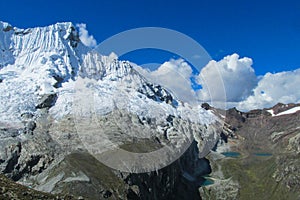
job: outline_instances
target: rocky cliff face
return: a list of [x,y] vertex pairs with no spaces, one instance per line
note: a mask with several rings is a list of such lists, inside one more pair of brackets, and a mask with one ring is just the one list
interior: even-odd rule
[[[206,111],[199,106],[193,107],[177,100],[162,86],[150,83],[130,66],[128,62],[119,61],[112,56],[104,56],[85,47],[80,41],[75,28],[71,23],[61,23],[41,28],[19,29],[0,21],[0,97],[2,103],[0,107],[0,171],[15,181],[44,192],[57,193],[66,193],[93,199],[200,199],[198,189],[203,181],[202,176],[211,172],[207,160],[203,158],[218,140],[220,122],[212,111]],[[147,153],[159,150],[164,146],[168,146],[159,155],[145,161]],[[132,152],[131,156],[140,155],[143,160],[138,160],[138,157],[124,157],[122,152]],[[105,165],[118,166],[113,169]]]

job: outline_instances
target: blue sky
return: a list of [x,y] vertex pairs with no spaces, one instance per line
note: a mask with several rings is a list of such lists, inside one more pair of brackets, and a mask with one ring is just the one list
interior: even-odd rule
[[[150,26],[170,28],[183,33],[191,37],[201,44],[215,60],[220,60],[225,56],[236,52],[242,57],[246,56],[252,58],[254,62],[253,67],[258,75],[262,75],[268,72],[276,72],[296,69],[300,67],[300,1],[294,0],[276,1],[249,1],[231,0],[227,1],[221,0],[207,0],[181,1],[175,0],[171,1],[151,0],[144,1],[138,0],[119,1],[115,0],[103,1],[93,1],[89,0],[81,1],[72,0],[62,1],[41,1],[37,0],[25,1],[9,0],[11,1],[0,1],[0,20],[8,22],[14,26],[23,28],[49,25],[60,21],[70,21],[74,23],[85,23],[90,34],[92,34],[98,43],[113,35],[132,28]],[[143,62],[139,60],[135,62]]]

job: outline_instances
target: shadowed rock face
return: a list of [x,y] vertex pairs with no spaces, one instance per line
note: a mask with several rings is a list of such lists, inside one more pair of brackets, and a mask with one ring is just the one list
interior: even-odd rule
[[[71,118],[62,120],[57,122],[47,118],[47,111],[36,120],[36,127],[33,131],[33,134],[25,134],[27,140],[21,142],[11,150],[12,154],[1,164],[5,169],[1,172],[5,173],[13,179],[38,190],[54,193],[62,193],[94,199],[116,198],[127,199],[200,199],[198,189],[202,180],[202,176],[211,172],[210,166],[205,158],[199,159],[199,151],[197,142],[195,140],[182,156],[172,164],[153,172],[145,173],[125,173],[109,168],[100,162],[86,150],[83,150],[84,146],[76,132],[76,128],[74,122]],[[168,141],[163,136],[159,139],[155,139],[158,135],[153,134],[153,138],[140,140],[136,139],[131,140],[129,136],[139,130],[140,132],[145,124],[141,123],[132,116],[122,113],[123,118],[118,119],[135,125],[130,129],[132,133],[125,133],[114,131],[114,135],[110,135],[112,140],[119,143],[121,148],[135,152],[146,152],[154,150],[161,147],[161,141]],[[112,131],[114,126],[110,119],[114,118],[117,121],[116,116],[108,116],[104,119],[100,117],[99,121],[106,131]],[[174,118],[172,121],[177,129],[184,129],[183,124],[178,124]],[[182,175],[188,173],[192,180],[186,178]],[[157,127],[156,122],[152,121],[152,126]],[[198,126],[204,131],[208,131],[204,127]],[[130,122],[127,120],[133,120],[137,122]],[[4,145],[9,146],[9,143],[4,143]],[[106,123],[112,123],[108,127]],[[155,134],[155,128],[151,131]]]
[[55,94],[51,94],[47,95],[43,95],[39,101],[37,106],[36,107],[37,109],[48,108],[52,107],[54,105],[57,98],[57,95]]

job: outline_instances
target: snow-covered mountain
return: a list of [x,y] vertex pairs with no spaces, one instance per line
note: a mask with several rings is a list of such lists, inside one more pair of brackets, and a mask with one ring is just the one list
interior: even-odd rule
[[[22,29],[16,28],[5,22],[0,22],[0,149],[0,164],[2,171],[14,179],[43,191],[51,192],[56,191],[69,180],[75,173],[87,177],[79,171],[69,174],[74,168],[59,172],[55,177],[48,177],[53,171],[58,170],[61,163],[67,162],[67,156],[82,150],[86,151],[109,166],[122,171],[133,172],[143,172],[157,170],[171,163],[177,159],[189,148],[183,160],[184,164],[175,176],[169,177],[176,185],[182,172],[189,177],[198,177],[204,170],[198,167],[202,161],[197,158],[206,155],[218,140],[218,129],[222,127],[220,121],[212,111],[206,110],[198,106],[193,106],[175,99],[170,91],[159,85],[149,82],[126,61],[119,61],[114,54],[105,56],[83,45],[79,38],[75,27],[70,23],[59,23],[45,27]],[[156,152],[148,157],[144,154],[137,154],[133,153],[128,156],[126,151],[143,152],[143,148]],[[159,189],[166,188],[172,192],[174,188],[170,186],[166,187],[160,185]],[[159,146],[167,146],[157,151]],[[187,163],[187,158],[194,161]],[[124,161],[115,163],[119,159]]]
[[[173,99],[171,94],[160,86],[149,83],[126,62],[117,60],[112,56],[103,56],[83,45],[80,41],[77,33],[74,27],[71,23],[60,23],[46,27],[26,29],[26,30],[15,28],[6,23],[0,22],[0,36],[1,52],[0,56],[1,102],[7,106],[1,106],[0,110],[2,122],[17,122],[21,120],[20,115],[25,112],[35,112],[40,98],[44,95],[57,93],[58,98],[51,112],[55,115],[63,116],[72,110],[65,106],[69,106],[71,99],[67,99],[69,94],[76,86],[76,81],[79,77],[84,79],[93,80],[97,98],[95,101],[100,101],[108,107],[112,107],[110,95],[114,93],[122,96],[124,92],[128,93],[132,103],[140,106],[137,108],[132,105],[129,105],[131,111],[136,112],[148,112],[149,108],[153,106],[152,112],[156,106],[163,106],[168,113],[177,116],[185,117],[198,122],[209,123],[213,121],[213,116],[199,108],[192,109],[191,107]],[[156,114],[162,109],[157,109],[152,115]],[[184,112],[189,115],[180,115]],[[145,109],[140,109],[144,106],[148,107]],[[102,112],[108,112],[108,110]]]

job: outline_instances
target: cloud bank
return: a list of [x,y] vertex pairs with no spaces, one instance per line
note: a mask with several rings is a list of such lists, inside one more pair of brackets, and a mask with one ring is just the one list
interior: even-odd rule
[[80,23],[82,24],[76,24],[76,28],[77,26],[79,30],[79,37],[83,44],[89,47],[94,47],[98,44],[97,43],[93,36],[89,34],[86,28],[86,24]]
[[[194,103],[198,100],[201,102],[217,102],[226,101],[229,107],[236,107],[241,110],[247,110],[272,107],[279,102],[284,103],[300,103],[300,69],[272,74],[268,73],[261,77],[257,77],[252,66],[253,63],[251,58],[240,58],[238,54],[234,54],[225,57],[219,61],[211,61],[202,69],[198,75],[194,74],[191,66],[182,59],[175,60],[173,59],[164,63],[155,71],[150,71],[136,65],[138,71],[153,82],[160,84],[166,87],[170,90],[180,99],[187,102]],[[192,85],[191,78],[194,78],[203,88],[197,91],[192,89]]]
[[268,73],[262,77],[258,83],[258,86],[254,88],[253,92],[254,94],[249,96],[245,101],[240,102],[237,106],[239,109],[248,110],[258,108],[266,108],[271,107],[278,103],[300,103],[300,69],[295,70],[277,73],[271,74],[273,73]]

